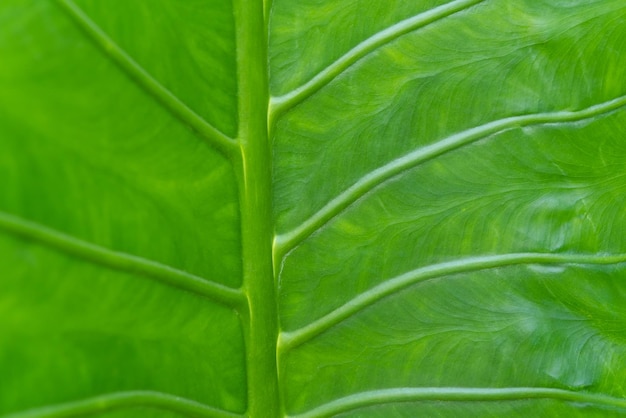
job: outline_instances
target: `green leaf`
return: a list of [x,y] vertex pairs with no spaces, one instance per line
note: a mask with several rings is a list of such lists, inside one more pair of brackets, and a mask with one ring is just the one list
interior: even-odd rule
[[431,417],[626,416],[626,216],[626,4],[621,0],[423,0],[419,1],[221,0],[3,0],[0,11],[0,417],[54,417]]

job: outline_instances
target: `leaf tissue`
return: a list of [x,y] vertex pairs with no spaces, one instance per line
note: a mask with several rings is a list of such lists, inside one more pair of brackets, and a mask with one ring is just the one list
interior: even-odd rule
[[298,417],[626,417],[626,2],[615,0],[2,0],[0,7],[0,416],[13,418],[76,417]]

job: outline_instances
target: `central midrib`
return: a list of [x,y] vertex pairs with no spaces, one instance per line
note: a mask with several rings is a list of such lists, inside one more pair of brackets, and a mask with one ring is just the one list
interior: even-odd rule
[[276,350],[278,335],[278,318],[276,302],[276,292],[272,261],[272,249],[273,237],[272,212],[271,155],[268,128],[269,85],[268,80],[267,28],[262,1],[234,0],[234,9],[237,41],[238,115],[238,141],[240,153],[233,163],[238,177],[241,214],[243,281],[243,290],[248,302],[248,311],[241,313],[246,351],[247,389],[248,400],[246,413],[250,417],[279,417],[283,413],[279,396]]

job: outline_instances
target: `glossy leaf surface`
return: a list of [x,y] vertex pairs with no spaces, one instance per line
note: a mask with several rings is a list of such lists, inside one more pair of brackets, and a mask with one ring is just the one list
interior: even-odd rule
[[197,0],[191,1],[5,0],[0,11],[0,417],[101,416],[399,417],[626,416],[626,238],[626,147],[626,6],[622,0],[496,1],[297,1]]

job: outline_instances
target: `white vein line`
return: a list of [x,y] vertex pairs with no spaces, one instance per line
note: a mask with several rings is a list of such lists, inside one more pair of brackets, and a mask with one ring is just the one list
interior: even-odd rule
[[599,407],[626,410],[626,399],[601,394],[543,387],[474,388],[464,387],[423,387],[419,388],[396,388],[368,391],[340,398],[300,414],[290,415],[291,418],[325,418],[366,407],[390,403],[400,403],[429,401],[448,402],[486,402],[509,401],[549,400],[587,404]]
[[422,283],[445,276],[510,266],[526,264],[578,264],[605,265],[622,263],[626,262],[626,254],[608,255],[532,253],[512,253],[497,255],[470,257],[419,268],[390,279],[368,290],[322,317],[299,329],[288,332],[281,332],[279,336],[279,349],[283,352],[289,351],[319,335],[366,308],[389,296],[418,283]]
[[509,117],[497,120],[459,132],[430,145],[417,149],[382,166],[365,175],[352,185],[325,205],[317,212],[291,231],[276,236],[274,245],[276,254],[275,260],[280,260],[283,256],[316,231],[320,229],[336,216],[373,189],[394,177],[422,163],[475,142],[484,138],[515,128],[536,125],[570,123],[592,118],[610,113],[626,105],[626,95],[576,111],[561,111],[540,113]]
[[468,8],[486,0],[457,0],[442,5],[399,22],[379,32],[360,43],[327,67],[303,85],[284,95],[272,97],[270,101],[270,110],[273,121],[287,110],[293,107],[318,91],[355,63],[380,47],[408,33]]
[[232,157],[238,150],[235,140],[229,137],[214,127],[191,109],[143,68],[126,52],[120,47],[99,27],[92,21],[88,15],[70,0],[56,0],[57,3],[105,54],[123,70],[139,85],[147,92],[157,99],[162,105],[181,121],[187,124],[203,139],[211,146],[221,152],[227,157]]

